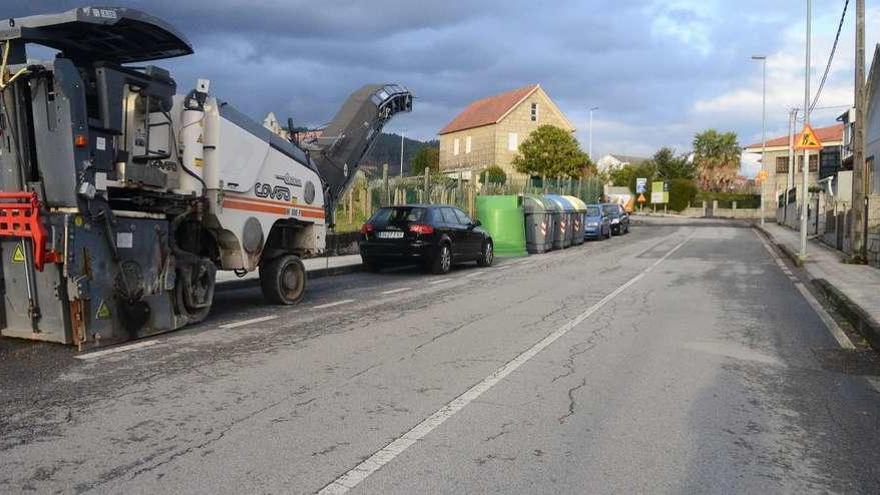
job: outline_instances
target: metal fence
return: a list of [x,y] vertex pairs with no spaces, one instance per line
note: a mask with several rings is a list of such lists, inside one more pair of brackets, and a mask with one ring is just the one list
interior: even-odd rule
[[362,177],[355,181],[337,208],[336,215],[337,232],[355,229],[379,208],[399,204],[447,204],[454,205],[466,211],[472,216],[476,216],[476,197],[483,195],[534,194],[554,194],[574,196],[589,204],[601,201],[603,193],[603,183],[597,178],[509,178],[503,183],[488,183],[478,184],[473,180],[466,179],[463,175],[453,176],[426,173],[420,176],[402,177],[390,177],[385,168],[381,178],[371,180]]

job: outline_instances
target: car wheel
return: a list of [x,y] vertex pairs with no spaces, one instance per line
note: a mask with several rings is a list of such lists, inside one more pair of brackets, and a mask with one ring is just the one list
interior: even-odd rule
[[452,260],[451,250],[449,244],[445,243],[440,245],[437,254],[433,260],[431,266],[431,272],[435,274],[446,274],[451,270]]
[[494,247],[492,241],[486,240],[488,241],[484,241],[480,257],[477,261],[478,266],[483,267],[487,267],[491,266],[494,260]]
[[289,305],[297,303],[302,297],[305,291],[307,283],[307,277],[304,265],[300,258],[294,255],[284,255],[260,265],[260,278],[262,293],[267,301],[274,304]]
[[612,237],[612,233],[610,228],[609,227],[607,234],[605,234],[605,238],[608,239],[610,239]]

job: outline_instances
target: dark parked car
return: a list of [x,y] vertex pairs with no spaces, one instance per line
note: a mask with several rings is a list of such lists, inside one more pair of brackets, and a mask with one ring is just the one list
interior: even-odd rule
[[611,224],[609,216],[605,214],[601,205],[595,204],[593,205],[588,205],[585,215],[585,238],[590,238],[601,239],[611,237]]
[[449,272],[453,263],[468,261],[475,261],[482,267],[490,266],[495,258],[492,239],[486,230],[480,227],[480,222],[472,220],[466,213],[456,207],[444,205],[405,205],[381,208],[363,225],[360,250],[364,266],[373,272],[384,266],[419,263],[434,273],[440,274]]
[[610,220],[612,234],[619,235],[628,233],[630,228],[630,220],[629,215],[625,210],[623,206],[616,204],[603,204],[602,206],[603,210]]

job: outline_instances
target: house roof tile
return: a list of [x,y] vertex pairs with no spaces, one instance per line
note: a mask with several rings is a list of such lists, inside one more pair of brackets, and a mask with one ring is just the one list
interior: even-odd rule
[[521,88],[475,101],[470,104],[457,116],[443,128],[439,131],[440,135],[496,123],[512,108],[538,88],[539,84],[533,84]]
[[[838,142],[843,140],[843,124],[836,124],[825,127],[815,127],[813,128],[820,142]],[[771,139],[767,139],[766,147],[778,147],[783,146],[787,147],[789,144],[789,136],[782,136]],[[756,150],[760,151],[763,143],[759,142],[745,146],[744,150]]]

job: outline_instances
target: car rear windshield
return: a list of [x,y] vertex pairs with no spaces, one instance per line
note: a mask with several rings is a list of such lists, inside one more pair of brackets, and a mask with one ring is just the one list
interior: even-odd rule
[[425,217],[426,209],[419,207],[391,207],[389,208],[382,208],[371,218],[370,223],[377,225],[383,225],[391,223],[422,222]]
[[598,206],[588,206],[587,209],[587,216],[592,217],[596,217],[601,216],[600,209]]
[[605,212],[607,215],[616,216],[620,213],[618,205],[604,205],[603,208]]

